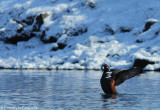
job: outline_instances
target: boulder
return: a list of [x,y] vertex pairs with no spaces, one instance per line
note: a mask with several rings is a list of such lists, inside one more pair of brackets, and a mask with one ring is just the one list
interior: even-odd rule
[[147,66],[149,64],[154,64],[156,63],[145,59],[136,59],[134,62],[133,68],[134,67],[138,67],[143,68]]
[[114,35],[115,32],[114,31],[109,25],[105,25],[104,31],[105,33],[110,35]]
[[33,31],[37,31],[35,32],[40,31],[41,26],[44,22],[44,19],[50,15],[46,13],[42,13],[44,14],[40,14],[40,15],[36,17],[36,22],[33,27]]
[[69,36],[77,36],[82,35],[82,34],[87,32],[88,31],[86,26],[81,26],[83,27],[71,28],[65,29],[65,33],[63,34],[67,34]]
[[130,32],[132,29],[128,27],[120,27],[120,31],[124,33],[126,32]]
[[7,36],[4,40],[5,43],[13,44],[17,44],[17,42],[23,41],[27,41],[31,38],[35,36],[35,34],[33,33],[28,34],[24,33],[20,34],[18,34],[14,36],[10,37],[12,38],[7,38]]
[[58,49],[63,49],[67,46],[66,45],[65,43],[58,43]]
[[[7,43],[13,44],[17,44],[17,42],[23,41],[27,41],[31,38],[37,36],[45,36],[42,34],[45,34],[43,30],[42,33],[40,30],[41,26],[44,22],[44,19],[49,15],[46,13],[45,13],[38,15],[36,18],[36,19],[35,18],[35,16],[30,16],[25,19],[21,20],[22,21],[14,19],[13,20],[13,21],[22,26],[19,28],[17,28],[16,33],[15,35],[7,37],[8,36],[4,36],[4,42]],[[57,39],[52,38],[50,40],[54,41]],[[31,26],[33,25],[33,30],[32,28],[28,28]],[[35,21],[33,20],[36,20],[36,21]],[[33,24],[34,23],[36,24]]]
[[156,19],[148,19],[143,30],[143,32],[145,32],[149,30],[153,24],[158,22],[158,20]]

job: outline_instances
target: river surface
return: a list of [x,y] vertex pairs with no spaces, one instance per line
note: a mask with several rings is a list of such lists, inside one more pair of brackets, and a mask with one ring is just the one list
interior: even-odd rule
[[0,70],[0,110],[78,110],[136,110],[160,110],[160,72],[146,72],[140,75],[128,80],[116,88],[119,94],[113,95],[105,95],[101,89],[99,80],[101,76],[101,71],[58,71],[36,70]]

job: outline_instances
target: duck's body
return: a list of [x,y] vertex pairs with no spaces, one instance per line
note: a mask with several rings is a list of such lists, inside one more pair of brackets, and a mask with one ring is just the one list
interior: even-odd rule
[[115,85],[115,81],[111,78],[111,76],[106,75],[111,73],[103,73],[103,74],[100,81],[101,85],[103,91],[108,94],[112,94],[116,93]]
[[142,71],[142,69],[138,67],[136,67],[124,70],[116,70],[112,72],[109,72],[109,68],[108,70],[109,67],[105,64],[101,65],[104,67],[102,67],[103,73],[100,81],[102,89],[106,94],[115,94],[116,92],[115,86],[117,86],[124,82],[124,81],[137,75],[138,73],[139,75]]

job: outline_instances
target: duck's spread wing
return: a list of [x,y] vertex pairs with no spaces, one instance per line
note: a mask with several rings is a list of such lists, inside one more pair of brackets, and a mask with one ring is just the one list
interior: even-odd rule
[[113,78],[114,76],[115,84],[116,86],[120,85],[122,83],[126,80],[131,78],[137,75],[138,73],[139,75],[142,71],[142,69],[138,68],[130,68],[132,69],[124,70],[117,70],[113,71],[111,75],[112,75]]

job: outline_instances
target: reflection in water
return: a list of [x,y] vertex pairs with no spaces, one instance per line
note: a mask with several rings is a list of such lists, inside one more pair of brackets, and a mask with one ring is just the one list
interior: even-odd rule
[[102,94],[102,98],[107,99],[111,98],[112,99],[116,99],[116,94]]
[[[102,100],[104,104],[103,103],[103,108],[112,109],[141,109],[159,109],[160,105],[157,104],[160,103],[159,97],[160,99],[160,93],[157,91],[160,91],[160,73],[158,72],[149,72],[142,74],[136,77],[126,81],[125,83],[119,86],[118,85],[118,89],[119,93],[114,96],[115,95],[109,95],[103,94],[102,97],[103,100]],[[154,76],[155,74],[156,78],[152,78],[152,74]]]
[[[43,110],[64,109],[66,110],[71,109],[90,109],[94,110],[101,109],[109,109],[107,110],[113,109],[140,109],[138,110],[145,109],[157,109],[160,107],[159,103],[160,103],[159,97],[160,99],[160,73],[150,72],[141,75],[133,78],[127,81],[121,85],[117,87],[118,94],[114,95],[105,95],[101,89],[99,78],[101,77],[101,71],[85,71],[87,72],[81,71],[40,71],[36,70],[32,71],[8,70],[1,70],[0,75],[0,107],[38,107],[33,109]],[[152,78],[151,79],[152,75],[156,75],[156,78]]]

